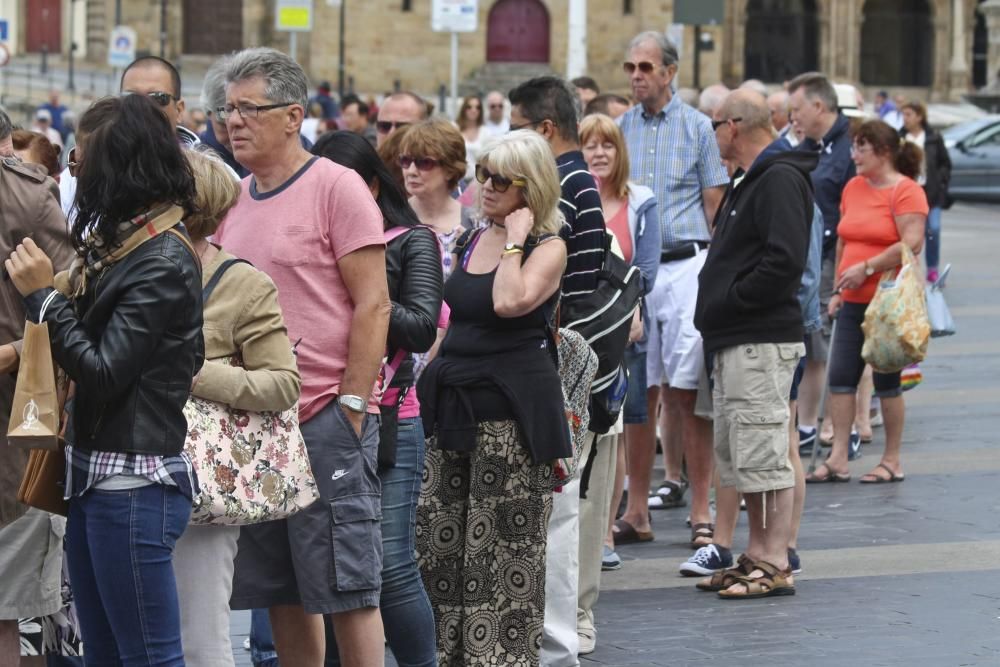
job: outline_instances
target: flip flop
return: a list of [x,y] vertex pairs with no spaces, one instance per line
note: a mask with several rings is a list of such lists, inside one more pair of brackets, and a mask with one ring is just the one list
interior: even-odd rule
[[[866,484],[896,483],[905,481],[905,475],[897,475],[885,464],[880,462],[873,471],[864,475],[859,479],[859,483]],[[879,468],[884,469],[891,477],[885,478],[878,476],[875,471]]]
[[[851,478],[851,474],[842,474],[834,472],[826,463],[822,463],[820,468],[812,472],[805,478],[805,482],[813,484],[828,483],[844,483],[849,482]],[[816,474],[823,468],[827,470],[827,475],[820,477]]]
[[654,535],[652,531],[638,531],[629,523],[623,519],[619,519],[614,522],[612,532],[615,546],[637,543],[654,541]]

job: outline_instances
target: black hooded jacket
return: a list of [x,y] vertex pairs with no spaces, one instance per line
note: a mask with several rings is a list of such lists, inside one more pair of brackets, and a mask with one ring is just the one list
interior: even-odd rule
[[773,143],[760,154],[745,175],[738,173],[730,185],[716,215],[714,233],[705,264],[700,274],[695,323],[703,336],[705,352],[713,352],[736,345],[750,343],[790,343],[803,341],[802,317],[797,294],[806,260],[813,212],[813,196],[810,172],[817,164],[818,155],[796,151],[786,151]]

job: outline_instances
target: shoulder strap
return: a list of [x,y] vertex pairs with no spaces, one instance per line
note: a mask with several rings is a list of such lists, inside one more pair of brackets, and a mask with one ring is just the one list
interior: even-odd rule
[[203,289],[203,303],[207,303],[209,298],[226,271],[235,264],[243,263],[253,266],[250,262],[243,259],[235,258],[223,262],[212,276],[208,283]]

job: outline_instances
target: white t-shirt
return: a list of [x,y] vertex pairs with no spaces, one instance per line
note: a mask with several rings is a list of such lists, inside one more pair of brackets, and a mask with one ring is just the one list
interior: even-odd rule
[[[925,148],[926,132],[922,131],[917,135],[908,132],[905,137],[906,141],[916,144],[923,152]],[[917,182],[922,186],[926,184],[926,153],[924,153],[922,159],[921,170]]]

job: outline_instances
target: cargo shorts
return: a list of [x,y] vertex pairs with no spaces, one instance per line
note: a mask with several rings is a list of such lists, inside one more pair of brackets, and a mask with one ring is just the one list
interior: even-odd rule
[[805,354],[804,343],[758,343],[737,345],[717,351],[714,358],[714,443],[716,464],[722,486],[736,488],[743,493],[757,493],[794,487],[794,473],[788,458],[790,413],[788,402],[793,376],[799,360]]
[[381,588],[382,553],[381,532],[381,490],[377,470],[379,425],[377,416],[366,415],[360,439],[335,399],[300,427],[321,498],[287,519],[241,527],[231,603],[233,609],[264,608],[277,605],[301,605],[308,614],[328,614],[378,606]]

